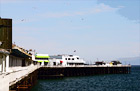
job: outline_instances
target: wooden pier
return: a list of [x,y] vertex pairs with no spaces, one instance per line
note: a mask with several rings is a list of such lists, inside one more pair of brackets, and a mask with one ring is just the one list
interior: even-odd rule
[[127,65],[129,66],[91,66],[75,67],[41,67],[38,71],[38,79],[50,79],[51,77],[53,78],[57,77],[56,78],[68,77],[73,76],[88,76],[93,75],[108,74],[129,74],[131,70],[131,66]]

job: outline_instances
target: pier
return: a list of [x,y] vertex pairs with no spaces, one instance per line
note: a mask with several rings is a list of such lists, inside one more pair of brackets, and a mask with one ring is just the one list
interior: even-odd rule
[[[67,77],[78,76],[87,76],[109,74],[129,74],[131,71],[131,67],[130,65],[114,66],[102,66],[90,65],[86,66],[88,65],[84,65],[82,66],[65,67],[59,66],[52,66],[54,67],[46,66],[39,66],[34,68],[34,71],[30,71],[29,73],[25,75],[20,77],[19,79],[15,79],[14,81],[10,82],[10,91],[29,91],[36,83],[38,79],[54,79]],[[21,73],[24,71],[19,72]],[[13,76],[11,77],[16,77],[14,76]]]

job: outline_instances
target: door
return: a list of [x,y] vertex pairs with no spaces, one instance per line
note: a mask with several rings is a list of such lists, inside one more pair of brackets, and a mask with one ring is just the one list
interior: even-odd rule
[[25,59],[22,60],[22,65],[23,67],[26,66],[25,63]]
[[48,63],[49,62],[44,62],[45,67]]
[[54,67],[56,64],[56,62],[53,62]]

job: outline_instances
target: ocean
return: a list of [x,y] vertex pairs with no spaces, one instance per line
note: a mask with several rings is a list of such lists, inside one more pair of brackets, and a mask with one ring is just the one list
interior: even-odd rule
[[131,73],[129,74],[112,74],[100,75],[88,76],[72,77],[68,77],[61,79],[44,80],[38,80],[38,83],[33,87],[31,91],[140,91],[140,66],[132,66],[131,69]]

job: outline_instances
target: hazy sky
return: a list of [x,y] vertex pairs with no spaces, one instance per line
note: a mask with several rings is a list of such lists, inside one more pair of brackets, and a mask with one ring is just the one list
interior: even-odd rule
[[[0,0],[0,16],[3,18],[13,18],[13,42],[22,47],[26,49],[35,49],[37,53],[58,54],[77,54],[83,58],[87,61],[92,62],[97,60],[97,58],[100,60],[109,60],[128,57],[136,57],[140,56],[140,0],[83,0]],[[76,53],[73,51],[76,50]]]

